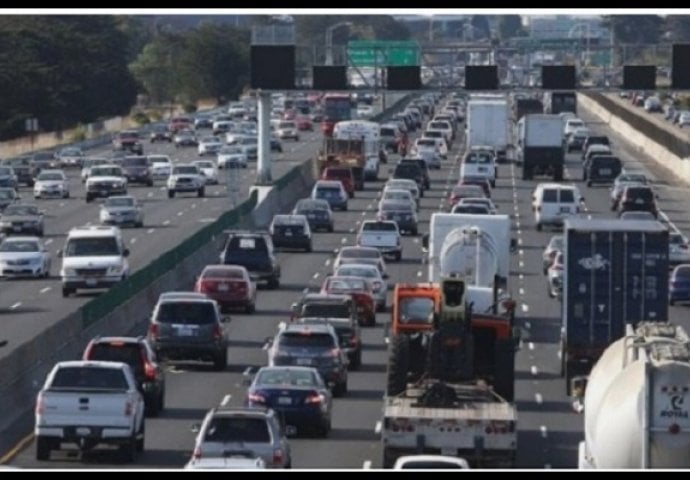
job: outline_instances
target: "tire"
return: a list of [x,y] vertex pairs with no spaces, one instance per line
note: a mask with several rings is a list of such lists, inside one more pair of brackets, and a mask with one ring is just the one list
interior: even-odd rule
[[224,351],[219,354],[215,357],[213,362],[214,370],[219,371],[223,371],[226,369],[227,365],[227,349],[224,350]]
[[198,190],[198,192],[197,196],[200,198],[204,197],[205,195],[205,190],[202,186],[202,188]]
[[342,207],[342,211],[348,211],[348,207],[347,203]]
[[66,193],[64,196],[65,199],[69,199],[70,198],[70,194],[71,193],[67,192]]
[[332,427],[331,423],[331,419],[329,417],[328,421],[322,424],[317,427],[317,435],[322,438],[326,438],[330,432],[330,431]]
[[539,223],[537,223],[536,226],[536,230],[538,231],[542,231],[542,225]]
[[142,425],[139,433],[141,438],[137,438],[136,443],[136,451],[139,453],[143,452],[145,448],[145,422],[146,421],[142,420]]
[[407,385],[407,377],[409,369],[409,338],[405,335],[397,335],[390,341],[388,364],[386,393],[390,396],[398,395],[404,391]]
[[63,298],[67,298],[68,297],[72,294],[75,293],[75,290],[71,288],[67,287],[62,287],[62,294]]
[[267,283],[269,289],[275,289],[279,288],[280,284],[280,282],[279,278],[273,277],[269,279]]
[[586,184],[587,187],[591,187],[592,186],[592,182],[591,181],[587,181]]
[[342,397],[346,395],[348,389],[348,385],[346,380],[344,383],[338,384],[333,388],[333,395],[336,397]]
[[87,193],[85,198],[86,202],[86,203],[90,203],[92,200],[93,199],[91,195]]
[[327,227],[327,231],[330,233],[333,233],[334,232],[334,228],[331,224],[331,226]]
[[509,402],[514,401],[514,387],[515,383],[514,370],[515,347],[512,339],[497,339],[494,347],[495,369],[493,373],[494,379],[494,388],[497,393]]
[[675,304],[675,300],[672,298],[670,298],[669,301],[669,305],[672,306]]
[[402,252],[396,252],[395,255],[395,260],[399,262],[401,261],[402,256]]
[[247,304],[245,308],[245,313],[249,314],[253,314],[255,311],[255,306],[254,302],[251,302]]
[[153,187],[154,183],[152,180],[148,180],[150,181],[147,181],[147,186],[149,187]]
[[136,461],[138,449],[136,434],[133,434],[127,441],[127,442],[119,446],[118,450],[124,461],[128,463],[132,463]]
[[36,460],[41,461],[47,461],[50,459],[51,445],[51,440],[42,436],[36,436]]
[[418,228],[415,228],[411,230],[411,235],[413,236],[417,236],[418,234]]
[[554,180],[557,181],[562,181],[563,179],[563,169],[562,167],[558,167],[554,173]]
[[311,243],[305,248],[305,252],[310,253],[313,251],[313,245]]
[[135,224],[135,228],[143,228],[144,226],[143,222],[139,222]]
[[160,404],[160,397],[158,396],[154,398],[149,398],[147,402],[145,402],[145,415],[149,417],[155,417],[159,414]]
[[165,389],[162,389],[157,402],[158,411],[160,412],[164,410],[165,408]]
[[547,293],[550,298],[555,298],[555,295],[554,295],[552,290],[550,286],[550,285],[547,284]]
[[361,358],[362,354],[361,350],[360,350],[355,358],[350,362],[349,366],[351,370],[355,371],[360,369],[362,363],[362,359]]
[[168,198],[173,199],[175,195],[175,191],[173,190],[168,190]]

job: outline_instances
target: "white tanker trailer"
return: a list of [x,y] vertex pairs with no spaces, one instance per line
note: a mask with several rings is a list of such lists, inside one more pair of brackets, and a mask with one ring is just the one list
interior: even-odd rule
[[626,336],[611,344],[602,355],[590,373],[584,400],[585,441],[580,443],[578,457],[579,469],[690,468],[690,346],[687,334],[681,327],[665,323],[643,322],[633,331],[630,326]]

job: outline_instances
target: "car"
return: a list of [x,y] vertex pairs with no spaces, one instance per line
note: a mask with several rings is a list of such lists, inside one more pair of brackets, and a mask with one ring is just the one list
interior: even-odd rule
[[674,264],[686,264],[690,263],[690,243],[687,237],[679,231],[675,230],[670,232],[669,233],[669,263]]
[[[323,282],[320,293],[324,295],[350,295],[355,303],[358,323],[362,325],[366,324],[373,327],[376,323],[376,309],[373,289],[370,283],[365,279],[358,277],[349,277],[329,276]],[[352,357],[350,360],[352,365]]]
[[480,186],[476,185],[470,185],[458,184],[453,187],[450,193],[448,201],[450,207],[452,208],[464,198],[478,198],[485,197],[484,189]]
[[178,193],[196,193],[200,198],[205,196],[205,188],[206,182],[198,167],[194,164],[175,164],[166,184],[167,190],[168,198],[173,198]]
[[317,369],[311,367],[289,366],[275,366],[273,367],[263,367],[257,372],[247,390],[246,403],[248,407],[258,407],[269,408],[277,413],[285,424],[287,433],[299,433],[303,430],[313,430],[321,437],[326,437],[331,430],[333,402],[331,393]]
[[318,199],[327,201],[332,209],[339,209],[345,211],[348,209],[348,200],[349,196],[341,181],[337,180],[318,180],[313,187],[311,197],[313,199]]
[[85,197],[86,203],[90,203],[94,199],[99,197],[106,198],[112,195],[127,195],[127,180],[123,170],[120,166],[111,164],[97,166],[91,167],[90,173],[86,183],[86,193]]
[[32,169],[32,173],[35,178],[42,170],[47,169],[55,169],[58,167],[57,162],[55,156],[55,152],[49,151],[45,151],[41,152],[36,152],[32,157],[30,163]]
[[435,141],[438,149],[438,154],[443,160],[447,159],[449,151],[448,144],[446,143],[445,136],[444,132],[439,130],[428,130],[423,133],[422,139],[431,139]]
[[679,128],[690,125],[690,111],[686,110],[684,110],[679,112],[678,118],[677,122],[676,122]]
[[478,204],[464,204],[458,203],[452,208],[450,213],[455,214],[462,214],[485,215],[490,215],[495,214],[490,211],[489,206]]
[[175,116],[170,119],[168,124],[168,128],[171,132],[176,133],[181,130],[190,130],[193,126],[193,121],[190,117],[186,116]]
[[618,157],[607,155],[595,155],[584,161],[583,168],[583,181],[586,181],[586,185],[589,187],[596,183],[603,184],[612,184],[622,171],[622,162]]
[[44,234],[44,212],[38,209],[36,205],[18,203],[14,203],[5,208],[0,219],[0,232],[5,235],[14,234],[30,234],[42,237]]
[[282,140],[287,139],[292,139],[295,141],[299,141],[299,133],[298,127],[295,121],[284,120],[279,122],[276,127],[276,134],[278,138]]
[[427,132],[430,131],[441,131],[444,135],[446,142],[446,144],[450,146],[455,138],[455,134],[451,123],[444,120],[433,119],[429,121],[426,127]]
[[497,214],[498,208],[491,199],[484,197],[467,197],[460,199],[458,205],[478,205],[485,206],[488,210],[490,214]]
[[58,162],[58,166],[67,168],[72,167],[81,167],[81,162],[85,156],[85,155],[81,148],[75,147],[65,147],[57,152],[56,157]]
[[393,470],[414,469],[424,470],[445,469],[470,469],[468,462],[463,458],[451,456],[435,455],[410,455],[398,457],[393,467]]
[[427,162],[424,158],[416,158],[408,157],[400,160],[399,164],[416,164],[420,169],[422,173],[423,184],[423,188],[428,190],[430,187],[430,181],[429,168]]
[[16,158],[1,160],[0,164],[4,166],[12,167],[14,175],[16,176],[16,181],[17,185],[22,184],[32,188],[34,184],[34,177],[32,173],[31,162],[29,157],[24,156]]
[[198,143],[198,156],[211,155],[217,155],[218,151],[221,149],[224,144],[219,136],[206,136],[201,138]]
[[491,188],[495,188],[497,173],[496,159],[492,149],[488,147],[474,146],[463,156],[460,173],[460,178],[475,177],[487,179],[490,183]]
[[656,202],[656,196],[651,187],[649,186],[626,186],[623,191],[618,206],[619,214],[629,211],[647,211],[652,213],[656,219],[658,216],[658,208]]
[[18,186],[18,179],[13,167],[1,165],[0,168],[0,187],[7,187],[16,189]]
[[586,153],[590,146],[598,144],[606,146],[611,147],[611,142],[607,135],[597,135],[590,133],[585,140],[582,146],[582,158],[584,161]]
[[10,187],[0,187],[0,211],[4,211],[6,207],[20,200],[20,197],[15,189]]
[[249,160],[258,160],[258,137],[254,135],[243,135],[233,144],[240,147],[245,154]]
[[421,196],[421,190],[417,183],[413,180],[405,179],[389,179],[384,186],[384,192],[389,189],[401,189],[409,191],[416,203],[419,204]]
[[332,180],[341,182],[350,199],[355,196],[355,179],[351,168],[347,167],[326,167],[321,174],[321,180]]
[[231,102],[228,107],[228,115],[235,117],[242,117],[247,113],[247,109],[244,103],[240,102]]
[[138,132],[134,130],[126,130],[116,134],[112,141],[113,150],[128,150],[139,155],[143,155],[143,145],[141,142],[140,137]]
[[281,268],[275,254],[271,236],[258,232],[244,232],[228,231],[225,245],[221,251],[219,263],[225,265],[243,265],[248,271],[253,282],[266,281],[269,289],[276,289],[280,286]]
[[82,166],[80,174],[81,182],[85,183],[89,176],[92,167],[97,166],[111,164],[113,160],[102,157],[87,157],[82,160]]
[[346,356],[348,360],[348,368],[351,370],[359,370],[362,363],[362,353],[361,334],[359,326],[359,320],[353,320],[349,318],[340,318],[327,315],[325,316],[313,317],[303,316],[298,319],[298,323],[305,325],[330,325],[334,329],[337,336],[340,348]]
[[388,275],[384,258],[380,250],[372,247],[350,246],[344,246],[338,250],[338,254],[333,263],[333,273],[337,270],[339,266],[344,265],[349,263],[368,264],[376,266],[381,274],[382,278],[387,279]]
[[541,231],[544,225],[551,225],[557,227],[562,227],[564,220],[569,217],[580,213],[581,204],[583,199],[577,187],[573,185],[567,185],[556,183],[539,183],[535,189],[532,196],[532,208],[534,215],[535,224],[537,231]]
[[393,257],[395,261],[401,261],[403,248],[399,229],[397,223],[393,221],[369,220],[364,220],[360,225],[359,231],[356,238],[356,245],[360,246],[377,248],[383,255]]
[[274,216],[269,228],[269,231],[273,244],[277,248],[293,248],[302,249],[307,252],[311,252],[313,247],[311,230],[306,216],[302,215],[288,215],[278,214]]
[[250,451],[238,449],[239,450],[224,450],[221,457],[213,457],[197,459],[193,458],[185,465],[184,470],[259,470],[267,468],[265,461]]
[[418,219],[415,211],[416,207],[405,201],[384,200],[379,203],[379,209],[377,215],[377,219],[381,221],[391,220],[397,223],[400,232],[407,232],[415,237],[418,233]]
[[567,139],[566,144],[566,151],[569,153],[575,150],[582,150],[584,144],[586,140],[590,135],[589,129],[585,128],[576,128],[572,133]]
[[339,340],[333,327],[326,324],[307,325],[296,323],[283,324],[273,339],[269,341],[268,358],[268,366],[272,367],[281,366],[306,366],[316,368],[328,386],[336,397],[346,395],[348,383],[347,359],[345,354],[339,346]]
[[99,220],[102,225],[115,225],[120,226],[128,224],[141,229],[144,225],[144,211],[142,205],[135,197],[127,195],[117,195],[108,197],[100,207]]
[[48,198],[60,198],[64,199],[69,198],[70,192],[69,181],[62,170],[42,170],[36,178],[33,188],[33,194],[35,199]]
[[419,209],[419,204],[412,195],[409,190],[398,189],[394,188],[387,188],[382,191],[377,208],[380,209],[382,204],[386,202],[391,202],[391,201],[408,204],[413,210],[418,211]]
[[13,237],[7,237],[0,242],[0,276],[5,278],[14,277],[25,277],[46,278],[50,277],[51,263],[50,253],[38,237],[19,236]]
[[165,407],[165,372],[158,360],[151,346],[145,337],[125,337],[97,336],[89,342],[82,355],[82,360],[91,361],[121,362],[130,366],[140,391],[144,397],[145,411],[149,416],[157,416]]
[[648,180],[643,173],[621,172],[616,178],[611,189],[610,197],[612,203],[611,210],[617,210],[619,201],[625,187],[630,186],[641,186],[648,185]]
[[[385,123],[381,124],[380,131],[380,142],[383,149],[387,151],[397,151],[403,134],[399,127],[396,123]],[[435,146],[435,140],[434,143]]]
[[563,284],[564,260],[564,252],[558,252],[555,256],[552,264],[547,268],[547,292],[550,298],[560,298],[562,294]]
[[173,138],[174,144],[176,148],[198,146],[199,142],[197,138],[196,134],[193,130],[185,129],[183,130],[178,130],[175,134]]
[[295,125],[296,124],[298,131],[313,131],[313,123],[308,115],[297,115],[294,120]]
[[546,275],[549,267],[553,264],[555,258],[558,253],[563,251],[564,247],[564,236],[560,234],[558,235],[553,235],[550,239],[548,244],[545,248],[542,255],[543,274]]
[[480,175],[476,176],[464,175],[466,176],[461,176],[458,182],[458,185],[476,185],[482,188],[484,194],[487,198],[491,198],[491,193],[492,187],[489,178]]
[[574,118],[570,118],[565,120],[564,129],[563,133],[565,138],[567,138],[578,129],[586,128],[585,122],[581,119],[576,117]]
[[242,307],[247,314],[251,314],[256,310],[257,285],[252,281],[249,273],[245,267],[240,265],[207,265],[197,277],[194,288],[195,292],[202,293],[216,301],[219,305],[222,313],[232,307]]
[[248,164],[247,156],[242,147],[235,145],[228,145],[221,147],[217,154],[217,163],[218,169],[241,167],[242,168],[247,168]]
[[230,318],[222,316],[217,302],[205,295],[193,292],[168,292],[160,295],[151,315],[147,332],[147,338],[160,359],[211,361],[215,370],[222,371],[227,367],[229,341],[223,325]]
[[273,151],[281,153],[283,152],[283,149],[281,140],[276,136],[272,134],[270,138],[270,150]]
[[424,189],[426,188],[424,176],[424,172],[416,162],[402,162],[397,164],[391,173],[391,179],[405,179],[414,181],[417,185],[420,193],[420,197],[424,197]]
[[150,167],[151,177],[153,181],[160,180],[167,180],[171,174],[173,165],[171,161],[169,156],[157,154],[158,155],[149,155],[147,156]]
[[320,229],[330,232],[334,232],[334,221],[332,212],[329,204],[327,201],[319,199],[301,199],[296,204],[292,212],[293,215],[303,215],[306,217],[310,227],[313,231]]
[[199,160],[192,162],[199,170],[203,174],[205,181],[205,185],[218,185],[219,181],[219,174],[218,169],[213,161],[209,160]]
[[334,276],[339,276],[358,277],[364,279],[371,284],[372,289],[378,311],[386,311],[388,287],[386,280],[382,276],[377,266],[364,263],[346,263],[340,265],[334,272]]
[[62,295],[65,299],[80,289],[100,289],[109,288],[129,277],[129,265],[127,258],[131,253],[125,246],[121,230],[114,226],[83,226],[70,229],[67,235],[64,247],[58,251],[58,256],[62,258],[62,266],[60,272],[62,287]]
[[659,112],[663,112],[663,106],[659,98],[660,97],[652,96],[645,99],[643,107],[646,111],[650,113]]
[[221,405],[210,410],[205,416],[201,425],[194,425],[192,431],[197,433],[194,445],[191,462],[200,462],[206,459],[217,459],[222,458],[226,452],[247,451],[252,455],[261,459],[270,468],[291,468],[292,460],[290,447],[278,413],[274,410],[269,408],[243,407],[232,407],[225,405]]
[[197,114],[194,120],[194,129],[211,129],[213,126],[213,121],[212,117],[208,114]]
[[669,278],[669,304],[673,305],[679,302],[685,302],[690,301],[690,264],[685,263],[675,266]]
[[147,156],[126,156],[119,163],[127,180],[128,184],[139,183],[151,187],[154,183],[150,168],[149,160]]
[[582,158],[583,164],[590,160],[594,156],[602,155],[611,156],[613,155],[611,149],[608,145],[600,144],[594,144],[589,146],[584,154]]
[[152,127],[150,132],[149,139],[151,143],[155,143],[157,141],[164,141],[172,144],[173,138],[173,133],[164,125],[156,125]]

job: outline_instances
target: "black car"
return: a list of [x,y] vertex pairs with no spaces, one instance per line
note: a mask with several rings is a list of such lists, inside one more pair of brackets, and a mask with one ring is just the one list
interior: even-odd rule
[[329,204],[326,200],[316,199],[300,199],[297,203],[293,210],[292,214],[306,216],[309,225],[312,230],[322,229],[330,232],[334,232],[334,222],[332,212]]
[[313,247],[311,231],[306,216],[302,215],[285,215],[279,214],[274,216],[273,220],[269,228],[273,245],[277,248],[287,248],[302,249],[307,252],[311,252]]
[[352,370],[357,370],[361,367],[362,359],[362,349],[360,328],[358,321],[347,318],[323,317],[316,318],[310,317],[301,317],[298,322],[306,325],[323,323],[331,325],[334,329],[338,337],[340,343],[340,347],[348,357],[349,363],[348,367]]
[[34,179],[42,170],[47,169],[56,168],[56,160],[54,152],[36,152],[31,159],[31,169]]
[[588,187],[595,183],[600,183],[611,184],[622,171],[622,163],[618,157],[606,155],[597,155],[586,160],[583,166],[583,181],[585,181]]
[[646,211],[651,212],[656,218],[658,215],[658,209],[656,203],[656,197],[651,187],[645,186],[627,186],[623,192],[619,204],[619,215],[627,211]]
[[129,156],[122,159],[120,165],[129,184],[138,183],[143,184],[150,187],[153,186],[154,182],[151,174],[149,162],[147,156]]
[[220,263],[227,265],[239,265],[245,267],[253,281],[267,281],[268,288],[277,289],[280,283],[281,270],[274,253],[274,248],[270,236],[261,233],[247,232],[237,232],[229,231],[227,239],[220,256]]
[[423,179],[424,189],[430,189],[430,182],[429,169],[426,161],[422,158],[408,158],[400,160],[400,164],[406,164],[408,163],[413,164],[417,164],[421,170]]
[[584,141],[582,147],[582,159],[585,160],[585,156],[588,148],[592,145],[598,144],[608,146],[610,147],[611,145],[609,138],[605,135],[589,135]]
[[164,409],[165,397],[165,372],[157,360],[155,353],[147,340],[143,337],[96,337],[90,341],[83,354],[83,360],[121,362],[128,364],[131,368],[144,399],[146,412],[151,416],[155,416]]
[[17,185],[21,185],[23,184],[32,188],[35,182],[30,163],[31,160],[28,156],[15,159],[7,160],[1,164],[12,167],[17,180]]
[[164,141],[170,143],[173,141],[173,133],[164,125],[158,125],[154,127],[150,133],[150,142],[154,143],[157,141]]
[[392,173],[392,179],[407,179],[415,181],[420,191],[420,196],[422,196],[425,188],[424,175],[422,170],[416,162],[400,162],[395,168]]

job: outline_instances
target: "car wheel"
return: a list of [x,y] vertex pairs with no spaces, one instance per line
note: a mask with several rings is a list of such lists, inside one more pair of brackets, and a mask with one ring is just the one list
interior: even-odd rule
[[175,191],[173,190],[168,190],[168,198],[174,198],[175,194]]
[[70,198],[70,194],[71,193],[67,192],[65,193],[63,198],[68,199]]
[[672,298],[670,298],[669,301],[669,305],[673,306],[675,304],[675,300]]
[[267,285],[269,289],[275,289],[279,288],[280,282],[279,278],[273,277],[268,280]]
[[87,193],[85,198],[86,202],[86,203],[90,203],[92,201],[92,197],[91,195]]
[[331,423],[331,419],[329,416],[328,420],[327,420],[317,427],[317,432],[318,436],[322,438],[326,438],[330,432],[332,427]]
[[205,196],[205,190],[202,186],[202,188],[198,190],[198,197],[200,198]]
[[348,387],[347,386],[347,381],[338,384],[334,387],[333,391],[333,395],[337,397],[341,397],[345,395],[347,392]]
[[335,226],[331,225],[327,227],[327,231],[330,233],[333,233],[334,231],[334,227]]
[[254,302],[251,302],[247,304],[245,308],[245,313],[249,314],[253,314],[255,311],[255,306]]
[[50,459],[51,443],[50,439],[46,438],[42,436],[36,436],[36,460],[41,461],[46,461]]
[[542,231],[542,225],[539,223],[537,223],[536,226],[536,230],[538,231]]
[[224,350],[224,351],[218,354],[214,360],[213,365],[214,363],[214,369],[217,371],[222,371],[226,369],[227,365],[227,349]]
[[147,182],[147,186],[149,187],[153,187],[154,183],[152,180],[148,180]]
[[396,252],[395,255],[395,260],[399,262],[400,260],[401,262],[402,254],[401,252],[400,252]]
[[69,297],[71,294],[75,293],[75,289],[67,287],[62,287],[62,296],[65,298]]
[[359,370],[361,366],[361,351],[359,351],[357,355],[350,363],[350,369],[354,371]]

